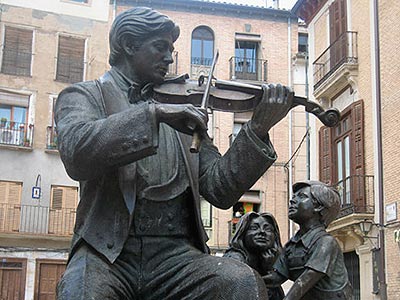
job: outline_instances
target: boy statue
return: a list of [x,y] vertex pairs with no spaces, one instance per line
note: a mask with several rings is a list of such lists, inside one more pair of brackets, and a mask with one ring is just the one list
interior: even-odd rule
[[334,189],[321,182],[315,181],[295,182],[293,189],[294,197],[290,200],[288,214],[289,218],[300,226],[299,231],[287,242],[282,253],[274,265],[273,270],[263,277],[267,287],[273,287],[281,284],[289,279],[295,282],[283,300],[337,300],[352,299],[352,291],[344,261],[343,254],[335,238],[325,231],[327,227],[336,217],[340,208],[340,200],[339,193]]

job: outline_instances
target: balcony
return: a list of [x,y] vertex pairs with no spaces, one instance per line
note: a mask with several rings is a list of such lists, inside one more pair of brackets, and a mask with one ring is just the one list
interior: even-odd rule
[[195,57],[191,57],[191,68],[190,77],[194,79],[200,78],[198,77],[202,75],[207,76],[208,76],[211,68],[213,58]]
[[53,209],[49,207],[43,206],[19,205],[8,204],[0,203],[0,233],[11,233],[28,234],[41,235],[62,236],[66,236],[68,237],[72,235],[76,216],[76,209],[67,208],[57,209]]
[[354,176],[350,176],[334,185],[340,194],[341,200],[341,209],[337,219],[344,217],[351,214],[374,214],[374,177],[371,175],[356,175]]
[[14,146],[21,147],[26,147],[31,148],[33,143],[33,135],[34,125],[32,124],[15,122],[13,121],[9,121],[2,119],[0,122],[0,145]]
[[48,126],[46,130],[46,137],[47,141],[46,142],[46,149],[51,150],[57,150],[58,144],[58,135],[55,126]]
[[358,63],[358,51],[357,32],[348,31],[345,32],[335,41],[314,61],[313,66],[314,90],[314,97],[319,98],[327,96],[332,97],[335,93],[339,91],[349,84],[352,85],[357,75]]
[[240,57],[231,57],[229,61],[230,71],[230,79],[232,80],[259,81],[267,82],[267,61],[259,59],[252,59]]

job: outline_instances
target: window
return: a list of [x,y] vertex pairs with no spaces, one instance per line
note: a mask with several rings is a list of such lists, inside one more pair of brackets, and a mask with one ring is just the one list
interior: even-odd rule
[[18,232],[20,223],[20,214],[21,208],[20,208],[22,188],[22,183],[18,182],[0,181],[0,232]]
[[84,67],[85,39],[81,38],[77,38],[68,36],[64,36],[60,35],[59,38],[58,48],[56,80],[61,82],[72,83],[83,81]]
[[235,53],[235,75],[237,79],[254,80],[258,80],[258,66],[257,53],[258,43],[256,42],[236,40]]
[[252,211],[259,212],[261,203],[260,191],[247,191],[232,208],[232,218],[230,222],[229,241],[236,230],[236,227],[241,217],[245,214]]
[[192,39],[191,52],[192,50],[191,59],[191,65],[198,65],[211,66],[213,58],[214,50],[214,35],[212,31],[208,27],[202,26],[195,29],[192,34]]
[[20,146],[30,146],[33,134],[33,125],[28,125],[28,119],[29,95],[18,94],[0,91],[0,144],[6,144]]
[[363,102],[361,100],[354,103],[342,112],[342,116],[338,125],[334,128],[322,127],[319,132],[320,140],[320,180],[326,183],[337,187],[341,195],[341,201],[343,207],[351,205],[360,208],[366,208],[365,197],[365,187],[364,160],[363,109]]
[[204,227],[212,227],[212,205],[202,197],[200,199],[201,216]]
[[49,121],[49,126],[47,126],[47,132],[46,137],[47,135],[46,148],[52,150],[53,150],[57,149],[58,145],[58,135],[56,130],[56,126],[54,118],[54,113],[55,105],[57,98],[56,96],[50,96],[49,100],[49,104],[51,112],[51,115]]
[[240,122],[234,122],[233,127],[233,131],[231,135],[229,136],[230,140],[230,147],[233,143],[233,142],[241,129],[243,127],[244,123]]
[[75,221],[76,214],[76,210],[78,199],[78,191],[77,187],[56,186],[52,186],[51,191],[51,200],[49,220],[49,234],[66,235],[70,235],[73,233],[73,229]]
[[301,53],[307,53],[308,51],[308,35],[306,34],[299,34],[298,39],[298,52]]
[[31,76],[32,47],[32,43],[33,31],[28,29],[17,28],[15,27],[5,26],[3,53],[1,72],[7,74],[21,76]]

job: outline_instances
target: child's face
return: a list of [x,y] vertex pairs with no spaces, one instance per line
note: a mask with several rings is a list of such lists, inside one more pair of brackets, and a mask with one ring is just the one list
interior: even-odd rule
[[262,251],[272,247],[274,243],[275,235],[273,226],[262,217],[260,216],[253,219],[250,224],[245,234],[244,239],[244,243],[246,247],[251,251],[249,252],[256,251]]
[[289,206],[288,215],[290,219],[299,224],[301,224],[310,219],[314,217],[315,213],[315,208],[313,200],[311,194],[309,185],[300,189],[294,193],[293,198],[289,202]]

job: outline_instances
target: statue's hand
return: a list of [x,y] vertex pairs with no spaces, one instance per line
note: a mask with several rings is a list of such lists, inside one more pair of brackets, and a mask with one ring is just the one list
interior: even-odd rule
[[263,85],[263,96],[260,102],[254,111],[253,116],[250,123],[251,128],[261,139],[265,139],[269,130],[287,115],[288,111],[292,108],[294,95],[290,88],[278,84],[276,85],[271,84],[267,85]]
[[194,131],[202,132],[206,132],[207,130],[208,115],[205,109],[203,109],[196,107],[191,104],[167,104],[157,103],[155,107],[156,117],[158,122],[163,122],[169,125],[175,129],[181,132],[192,135]]

